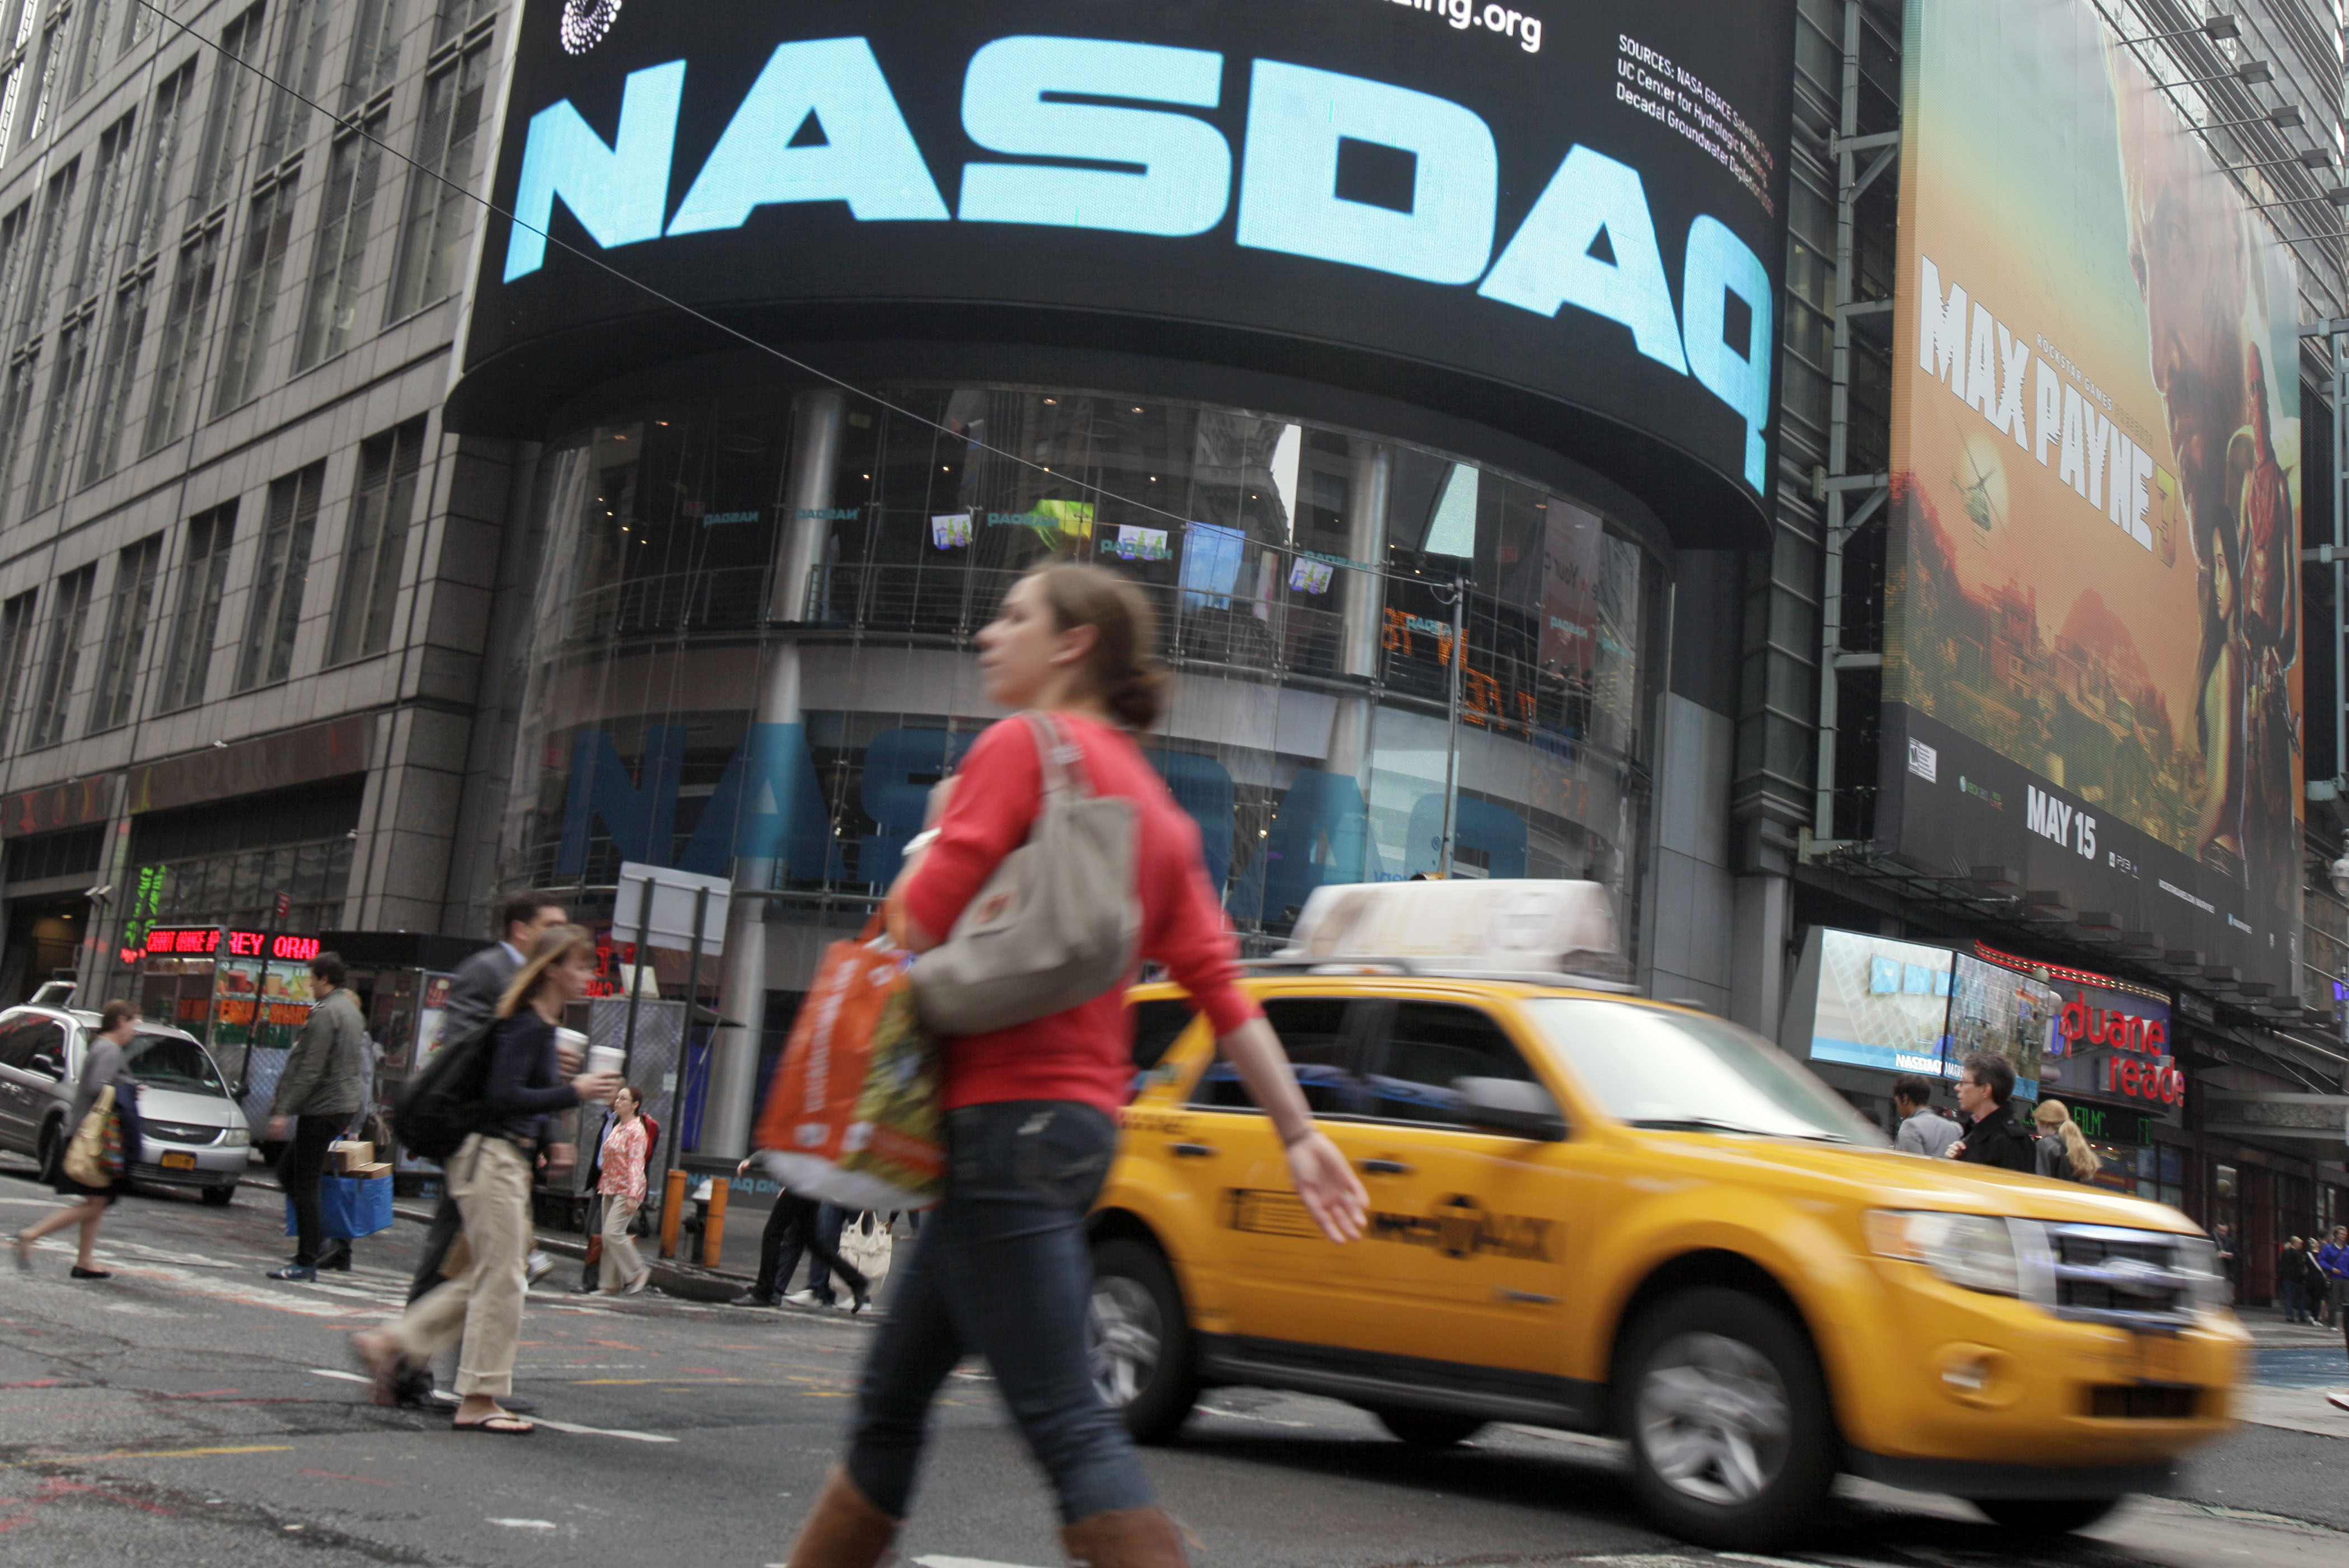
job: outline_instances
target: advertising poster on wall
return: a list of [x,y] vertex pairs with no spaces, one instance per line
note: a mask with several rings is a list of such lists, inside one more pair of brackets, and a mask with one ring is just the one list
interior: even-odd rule
[[2085,0],[1909,0],[1897,301],[1879,844],[1938,875],[1996,864],[2016,888],[2056,890],[2070,904],[2287,990],[2296,984],[2301,787],[2297,535],[2301,462],[2293,262]]

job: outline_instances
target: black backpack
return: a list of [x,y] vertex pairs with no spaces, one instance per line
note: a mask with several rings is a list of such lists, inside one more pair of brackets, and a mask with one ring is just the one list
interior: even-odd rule
[[391,1126],[401,1145],[413,1156],[435,1162],[446,1162],[471,1135],[484,1130],[489,1119],[483,1101],[497,1025],[502,1020],[492,1017],[468,1037],[442,1047],[419,1075],[405,1088],[391,1113]]

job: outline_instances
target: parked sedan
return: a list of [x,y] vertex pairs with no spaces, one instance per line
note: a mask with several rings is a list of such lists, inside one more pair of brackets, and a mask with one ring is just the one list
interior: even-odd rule
[[[248,1162],[252,1139],[245,1119],[221,1071],[202,1043],[177,1028],[145,1024],[125,1050],[128,1069],[140,1084],[144,1141],[131,1172],[134,1181],[193,1189],[211,1205],[229,1203]],[[62,1155],[72,1131],[66,1123],[88,1044],[99,1026],[97,1013],[64,1007],[30,1006],[0,1011],[0,1146],[35,1156],[47,1176]]]

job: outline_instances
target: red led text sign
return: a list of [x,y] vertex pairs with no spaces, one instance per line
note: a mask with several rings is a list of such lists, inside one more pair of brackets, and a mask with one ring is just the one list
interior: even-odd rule
[[144,951],[150,955],[183,955],[215,956],[223,954],[305,963],[317,955],[321,944],[316,937],[208,928],[158,928],[148,933]]

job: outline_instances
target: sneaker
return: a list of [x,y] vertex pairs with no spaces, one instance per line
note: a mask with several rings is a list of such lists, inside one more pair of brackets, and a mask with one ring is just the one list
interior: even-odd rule
[[528,1255],[526,1262],[526,1280],[528,1285],[533,1286],[552,1273],[555,1265],[553,1258],[543,1250],[533,1249]]

